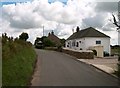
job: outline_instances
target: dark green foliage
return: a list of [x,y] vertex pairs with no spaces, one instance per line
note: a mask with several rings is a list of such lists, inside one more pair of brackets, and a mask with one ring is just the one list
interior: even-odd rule
[[96,50],[92,50],[95,56],[97,56],[97,51]]
[[[55,43],[50,40],[45,36],[44,36],[40,38],[38,36],[36,39],[34,44],[36,48],[37,47],[41,46],[40,47],[42,46],[37,43],[40,41],[42,42],[43,49],[45,47],[55,47]],[[39,45],[40,46],[38,46],[38,45]]]
[[116,46],[111,46],[111,54],[113,55],[117,55],[115,54],[120,55],[120,46],[118,45],[114,45]]
[[109,53],[105,51],[104,51],[103,55],[104,53],[104,57],[109,56]]
[[63,39],[60,39],[61,43],[61,45],[65,47],[65,41],[67,40]]
[[41,38],[37,37],[34,43],[35,46],[39,41],[43,41],[42,40]]
[[17,39],[19,38],[14,39],[11,37],[7,37],[7,35],[6,34],[2,34],[2,70],[3,68],[2,73],[2,85],[5,86],[26,86],[32,74],[33,70],[33,65],[35,61],[36,55],[34,49],[32,48],[32,44],[29,42],[28,42],[21,40]]
[[2,35],[2,44],[8,43],[7,42],[8,38],[6,33],[5,33],[3,34]]
[[57,49],[57,51],[62,52],[63,48],[62,50],[62,46],[58,46]]
[[23,32],[19,37],[19,39],[26,41],[29,37],[28,34]]
[[45,48],[46,47],[54,47],[55,45],[56,44],[47,38],[44,38],[43,43]]
[[35,47],[35,48],[42,49],[44,48],[43,43],[43,42],[42,38],[37,37],[34,43]]

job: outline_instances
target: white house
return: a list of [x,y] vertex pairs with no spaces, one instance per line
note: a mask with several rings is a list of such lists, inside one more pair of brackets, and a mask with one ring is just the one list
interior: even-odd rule
[[120,30],[118,30],[118,45],[120,45]]
[[97,56],[99,57],[103,57],[103,53],[104,51],[109,53],[109,54],[111,53],[110,46],[110,37],[106,35],[103,33],[102,33],[95,29],[91,27],[84,29],[79,31],[79,30],[71,35],[66,41],[65,47],[68,49],[79,50],[96,50],[97,52]]

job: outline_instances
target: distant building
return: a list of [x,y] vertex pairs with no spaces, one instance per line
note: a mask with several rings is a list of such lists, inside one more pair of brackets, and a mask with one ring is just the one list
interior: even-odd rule
[[66,41],[66,46],[64,46],[68,49],[79,50],[77,51],[82,50],[96,50],[97,52],[97,56],[99,57],[103,57],[103,52],[108,52],[110,55],[111,50],[110,52],[110,37],[102,33],[91,27],[88,28],[83,30],[78,31],[80,30],[77,29],[77,32],[73,33]]
[[61,45],[60,39],[55,35],[54,34],[53,30],[52,32],[48,34],[48,39],[54,43],[55,43],[56,47],[57,46]]

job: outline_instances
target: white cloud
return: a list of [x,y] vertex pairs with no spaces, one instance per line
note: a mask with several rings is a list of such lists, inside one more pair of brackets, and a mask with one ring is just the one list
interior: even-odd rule
[[[45,35],[46,35],[53,30],[54,30],[55,34],[61,38],[68,38],[72,33],[72,28],[75,28],[78,24],[81,28],[85,28],[90,26],[101,29],[106,33],[109,35],[112,35],[112,33],[113,32],[109,32],[109,34],[108,33],[109,29],[113,31],[115,30],[115,26],[108,22],[110,17],[110,12],[113,11],[114,13],[115,9],[116,8],[114,8],[108,4],[106,5],[103,3],[90,2],[90,0],[68,0],[67,4],[65,5],[62,3],[58,1],[55,2],[50,4],[49,5],[48,0],[33,0],[33,2],[24,3],[13,5],[4,5],[4,6],[0,8],[1,11],[2,9],[2,16],[0,16],[0,33],[6,32],[10,35],[16,37],[18,37],[21,32],[23,32],[23,31],[28,33],[30,37],[29,40],[33,42],[37,36],[42,36],[43,25],[45,28]],[[112,36],[112,39],[117,39],[115,38]],[[109,9],[110,7],[110,11]],[[99,10],[99,14],[98,12]],[[2,23],[1,21],[2,19]]]

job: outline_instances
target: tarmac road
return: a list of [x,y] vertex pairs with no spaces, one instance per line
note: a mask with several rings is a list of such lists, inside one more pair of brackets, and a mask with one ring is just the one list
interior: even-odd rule
[[36,49],[36,51],[38,55],[37,68],[36,66],[35,72],[33,76],[33,80],[31,82],[33,87],[34,86],[118,86],[119,83],[118,79],[114,78],[114,77],[107,74],[89,65],[83,63],[79,61],[75,60],[75,58],[66,54],[53,51],[44,50]]

